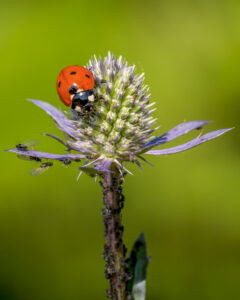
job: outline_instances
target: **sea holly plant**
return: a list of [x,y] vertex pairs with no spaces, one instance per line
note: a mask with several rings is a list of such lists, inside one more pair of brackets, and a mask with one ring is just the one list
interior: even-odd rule
[[80,113],[71,106],[67,114],[48,103],[37,100],[28,100],[42,109],[54,120],[57,126],[64,134],[64,139],[52,134],[45,134],[61,143],[65,148],[65,154],[55,154],[37,151],[24,144],[17,145],[15,149],[11,149],[6,151],[17,153],[22,158],[39,162],[39,166],[31,175],[37,175],[52,166],[54,161],[59,161],[66,166],[75,161],[78,166],[80,176],[83,172],[94,178],[98,178],[103,191],[103,207],[102,212],[106,242],[104,246],[103,256],[106,263],[105,276],[109,281],[109,289],[106,294],[110,299],[119,300],[132,299],[145,300],[147,266],[149,261],[146,251],[146,244],[143,234],[138,237],[127,259],[126,257],[127,251],[123,241],[122,211],[124,200],[122,185],[127,174],[133,174],[125,166],[126,161],[135,164],[141,168],[143,163],[147,163],[147,157],[153,155],[157,156],[177,153],[194,147],[219,136],[232,129],[221,129],[200,135],[186,143],[170,148],[160,149],[156,148],[196,129],[200,130],[210,122],[204,121],[191,121],[182,123],[162,134],[157,134],[156,119],[152,116],[154,103],[150,102],[149,88],[144,82],[144,74],[138,75],[135,70],[135,66],[131,66],[121,57],[117,58],[109,52],[104,59],[93,57],[85,68],[91,71],[94,78],[94,100],[92,105],[93,109]]

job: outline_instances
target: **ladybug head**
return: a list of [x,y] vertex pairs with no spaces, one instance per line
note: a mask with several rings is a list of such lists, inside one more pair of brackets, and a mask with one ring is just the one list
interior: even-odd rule
[[76,106],[85,107],[86,107],[89,102],[90,101],[94,99],[94,94],[92,90],[87,90],[89,91],[82,91],[75,93],[72,99],[72,103],[71,105],[72,109],[75,109]]

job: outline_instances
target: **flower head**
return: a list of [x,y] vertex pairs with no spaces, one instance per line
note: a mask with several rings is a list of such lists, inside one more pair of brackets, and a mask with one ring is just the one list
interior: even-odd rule
[[[35,158],[56,160],[63,161],[74,161],[85,160],[85,164],[79,168],[93,176],[97,174],[111,171],[112,164],[117,165],[120,170],[123,169],[127,171],[123,165],[123,162],[130,161],[136,163],[140,166],[139,159],[145,160],[141,154],[147,154],[158,155],[175,153],[186,150],[218,136],[231,129],[225,129],[217,130],[196,138],[188,143],[168,149],[156,150],[151,150],[154,148],[172,140],[195,129],[198,129],[209,122],[203,121],[199,121],[185,122],[175,127],[166,133],[158,137],[152,135],[158,128],[154,127],[156,122],[152,115],[154,103],[150,103],[149,87],[144,83],[144,74],[138,75],[135,71],[135,66],[129,66],[127,62],[121,57],[117,59],[109,52],[107,56],[103,60],[95,57],[89,61],[87,68],[92,72],[95,82],[94,91],[93,108],[84,114],[74,109],[70,109],[70,116],[68,116],[53,106],[45,102],[37,100],[29,100],[50,115],[57,124],[59,129],[65,133],[66,140],[63,140],[56,136],[51,134],[45,134],[61,142],[67,149],[69,153],[60,155],[19,148],[8,150],[8,151]],[[69,152],[75,151],[74,155]]]

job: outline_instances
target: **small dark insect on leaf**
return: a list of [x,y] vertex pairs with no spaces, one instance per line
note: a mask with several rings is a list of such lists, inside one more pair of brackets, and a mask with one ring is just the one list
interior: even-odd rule
[[62,161],[63,165],[67,165],[66,166],[71,164],[71,160],[70,159],[66,159]]
[[41,159],[37,157],[31,156],[30,155],[30,159],[37,162],[41,162]]
[[50,167],[54,164],[51,162],[44,162],[46,163],[42,163],[40,166],[40,167],[34,169],[29,173],[33,176],[38,176],[45,172],[45,171],[49,169],[49,167]]
[[43,163],[39,166],[41,167],[45,168],[43,167],[49,167],[53,166],[53,162],[47,162]]
[[28,156],[20,154],[16,156],[19,157],[17,158],[27,161],[32,161],[41,162],[41,159],[37,157],[33,156]]
[[26,146],[23,144],[17,144],[16,147],[19,151],[20,150],[26,151],[27,150],[27,146]]
[[38,145],[38,141],[36,140],[29,140],[29,141],[15,145],[17,146],[15,147],[19,150],[23,150],[24,151],[28,149],[30,147],[34,147]]

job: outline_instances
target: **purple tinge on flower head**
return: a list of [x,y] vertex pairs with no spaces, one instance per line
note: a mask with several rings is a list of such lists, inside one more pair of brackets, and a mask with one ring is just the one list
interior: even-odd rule
[[78,168],[81,170],[89,174],[89,175],[100,174],[98,175],[105,173],[111,172],[111,167],[113,163],[113,161],[111,160],[104,159],[96,163],[94,167],[89,167],[84,165]]
[[97,164],[96,169],[97,170],[103,172],[109,172],[110,168],[111,170],[112,160],[104,159],[102,160]]
[[147,152],[145,152],[145,154],[160,155],[164,155],[171,154],[184,151],[194,147],[203,143],[219,136],[232,129],[233,128],[230,128],[226,129],[222,129],[210,132],[202,136],[200,136],[184,144],[174,147],[165,149],[155,150],[151,150]]

